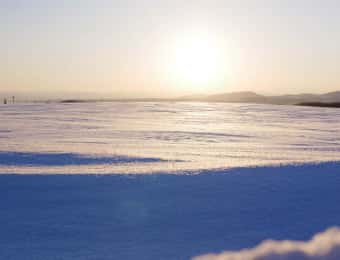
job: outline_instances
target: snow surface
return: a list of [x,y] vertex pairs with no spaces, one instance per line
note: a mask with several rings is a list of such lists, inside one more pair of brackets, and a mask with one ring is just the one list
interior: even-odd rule
[[[246,104],[180,103],[103,103],[55,104],[23,104],[0,106],[0,157],[13,152],[18,153],[18,165],[7,165],[0,161],[0,173],[146,173],[194,170],[295,163],[338,160],[340,156],[340,109]],[[25,153],[30,157],[35,156],[34,162],[45,160],[49,153],[54,153],[57,158],[64,157],[69,162],[74,159],[75,163],[59,164],[54,163],[37,165],[23,165],[22,160]],[[76,159],[77,156],[88,157],[89,161]],[[97,158],[92,160],[91,156]]]
[[0,259],[30,259],[39,260],[58,259],[62,260],[105,259],[189,259],[195,256],[253,247],[265,239],[287,240],[307,240],[315,234],[333,226],[340,226],[340,163],[324,163],[316,165],[246,168],[234,169],[222,172],[218,171],[208,171],[198,174],[99,175],[0,175]]
[[0,107],[0,259],[30,260],[131,259],[189,259],[196,256],[255,247],[264,240],[308,240],[315,234],[334,226],[340,226],[340,124],[339,120],[340,110],[324,108],[310,108],[241,104],[155,103],[90,103],[86,104],[22,104]]

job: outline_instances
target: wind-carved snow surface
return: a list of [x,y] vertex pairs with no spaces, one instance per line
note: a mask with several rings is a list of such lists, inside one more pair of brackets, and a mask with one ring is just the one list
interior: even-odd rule
[[[109,103],[49,104],[23,104],[0,106],[0,173],[137,173],[178,172],[218,168],[227,168],[251,166],[330,161],[340,159],[340,110],[335,109],[247,104],[181,103]],[[59,159],[62,155],[69,162],[75,159],[75,163],[57,164],[46,164],[49,153]],[[34,161],[44,161],[44,163],[21,164],[25,153]],[[19,163],[10,165],[2,162],[11,156],[11,161]],[[72,158],[77,156],[88,158],[88,162]]]
[[309,242],[293,241],[266,241],[262,243],[257,247],[253,249],[247,249],[236,252],[226,252],[219,255],[207,255],[193,258],[193,260],[279,260],[336,260],[340,259],[340,228],[332,228],[324,232],[316,235]]

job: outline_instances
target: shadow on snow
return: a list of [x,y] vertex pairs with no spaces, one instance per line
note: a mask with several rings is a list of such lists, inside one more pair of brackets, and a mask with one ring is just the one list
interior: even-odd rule
[[71,153],[44,153],[22,152],[0,152],[0,166],[57,166],[80,165],[87,165],[110,164],[135,163],[143,163],[164,162],[166,161],[158,158],[147,158],[139,157],[119,156],[108,157],[104,156],[94,156],[82,155]]
[[340,225],[340,163],[322,163],[292,166],[274,167],[243,168],[226,171],[207,171],[203,174],[172,175],[168,174],[134,175],[0,175],[0,231],[0,259],[25,259],[30,256],[37,260],[49,259],[53,256],[63,260],[98,259],[185,259],[209,252],[219,252],[223,250],[236,250],[254,246],[266,239],[278,239],[305,240],[331,226]]

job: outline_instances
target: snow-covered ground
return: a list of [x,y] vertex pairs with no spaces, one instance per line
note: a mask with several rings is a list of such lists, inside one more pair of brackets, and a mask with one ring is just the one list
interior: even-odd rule
[[[0,172],[5,173],[145,173],[177,171],[247,166],[274,165],[301,162],[312,162],[338,160],[340,156],[340,109],[244,104],[172,103],[95,103],[61,104],[52,103],[50,104],[20,104],[0,107]],[[50,153],[55,153],[56,158],[49,163]],[[6,165],[8,157],[10,155],[10,162]],[[24,160],[27,155],[31,160]],[[88,159],[80,159],[81,155]],[[1,159],[4,155],[7,160]]]
[[[258,259],[276,259],[271,252],[277,250],[285,254],[286,259],[324,259],[329,248],[331,259],[337,259],[339,232],[335,229],[306,244],[293,243],[283,244],[268,243],[249,251],[233,252],[242,249],[255,247],[264,240],[310,240],[313,235],[334,226],[340,226],[340,110],[335,109],[241,104],[155,103],[89,103],[85,104],[23,104],[0,107],[0,259],[68,260],[93,259],[188,259],[199,256],[203,259],[246,259],[244,253],[249,253],[252,258],[264,252]],[[323,241],[320,250],[326,253],[320,257],[317,253],[319,241]],[[227,252],[219,256],[206,254]]]

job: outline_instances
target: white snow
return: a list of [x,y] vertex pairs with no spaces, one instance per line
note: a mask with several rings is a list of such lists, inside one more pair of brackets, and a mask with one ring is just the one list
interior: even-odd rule
[[[340,109],[244,104],[170,103],[113,103],[49,104],[37,103],[33,104],[0,105],[0,259],[69,260],[97,259],[182,260],[202,255],[202,259],[337,259],[339,255],[339,229],[332,229],[308,242],[301,242],[332,226],[340,226]],[[254,247],[267,239],[291,242],[265,242],[258,247]],[[210,252],[216,253],[227,250],[221,255],[205,255]]]
[[331,228],[324,232],[317,234],[309,242],[293,241],[265,241],[255,248],[242,250],[237,252],[226,252],[219,255],[207,255],[193,258],[196,260],[270,260],[274,260],[278,259],[283,260],[322,260],[336,260],[340,259],[340,228]]
[[[40,156],[47,156],[51,153],[76,156],[113,158],[97,163],[94,159],[91,163],[81,162],[63,165],[50,164],[32,165],[10,165],[0,164],[0,173],[126,173],[181,172],[185,170],[197,170],[217,168],[230,168],[244,166],[275,165],[308,162],[332,161],[340,159],[340,110],[325,108],[307,108],[303,107],[245,104],[185,103],[109,103],[49,104],[23,104],[0,106],[0,151],[4,154],[13,152],[32,153],[38,161]],[[114,159],[114,158],[131,157],[137,159],[127,161]],[[142,158],[154,158],[152,162]]]

